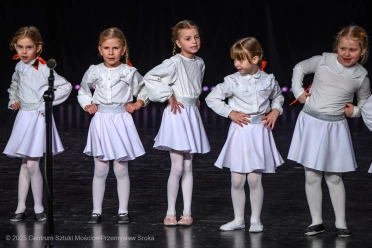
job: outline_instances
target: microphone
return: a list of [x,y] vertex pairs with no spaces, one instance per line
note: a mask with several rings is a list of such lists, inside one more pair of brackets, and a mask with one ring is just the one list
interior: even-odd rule
[[49,67],[52,71],[57,65],[57,64],[55,60],[53,59],[49,59],[47,62],[48,69]]

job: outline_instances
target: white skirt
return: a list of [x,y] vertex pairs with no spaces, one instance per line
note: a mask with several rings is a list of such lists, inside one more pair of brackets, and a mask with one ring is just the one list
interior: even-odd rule
[[354,171],[357,166],[354,153],[349,127],[346,119],[338,121],[326,121],[315,118],[301,111],[298,117],[292,139],[288,155],[288,159],[295,161],[301,164],[305,167],[320,171],[331,172],[343,172]]
[[264,127],[262,123],[258,124],[249,124],[242,127],[234,122],[231,122],[228,133],[228,137],[216,162],[215,161],[215,166],[219,168],[226,167],[231,169],[229,171],[241,173],[259,172],[266,173],[274,173],[277,167],[284,163],[284,161],[276,147],[276,145],[271,130]]
[[96,157],[100,160],[105,161],[113,160],[124,161],[134,160],[135,158],[145,154],[145,152],[136,128],[131,114],[127,112],[121,113],[106,113],[96,112],[91,121],[88,133],[87,142],[84,152],[87,155]]
[[172,111],[169,104],[164,110],[159,131],[155,139],[155,143],[153,147],[156,149],[169,151],[174,150],[195,153],[206,153],[210,151],[210,147],[206,133],[197,106],[185,106],[181,109],[181,113],[177,112],[175,115]]
[[[27,111],[20,109],[15,120],[15,121],[11,135],[3,153],[11,157],[19,157],[23,158],[28,157],[42,157],[46,151],[46,131],[45,116],[36,110],[32,111]],[[54,155],[63,152],[64,148],[61,141],[57,130],[55,124],[53,116],[52,117],[52,154]]]

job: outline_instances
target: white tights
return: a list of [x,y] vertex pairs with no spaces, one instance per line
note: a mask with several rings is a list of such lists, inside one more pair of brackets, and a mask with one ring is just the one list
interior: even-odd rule
[[[109,172],[109,161],[101,161],[95,157],[94,159],[95,167],[94,171],[94,175],[92,187],[93,199],[93,213],[102,214],[102,205],[105,191],[106,181],[107,176]],[[113,162],[113,168],[117,181],[117,187],[119,202],[119,206],[118,213],[128,213],[128,206],[130,191],[130,182],[128,170],[128,162],[124,161],[120,162],[115,160]]]
[[246,197],[244,187],[247,178],[250,190],[251,217],[250,220],[251,223],[255,223],[260,222],[260,217],[262,208],[264,193],[262,183],[262,173],[251,172],[247,174],[243,173],[231,172],[231,195],[233,204],[235,221],[238,222],[244,222],[244,217]]
[[334,209],[335,217],[335,224],[336,228],[346,228],[345,211],[345,203],[346,199],[344,186],[341,173],[326,172],[318,171],[311,169],[305,167],[305,171],[306,183],[305,188],[307,199],[309,205],[312,221],[311,225],[315,225],[323,223],[322,216],[322,188],[321,186],[323,174],[329,190],[330,194],[331,201]]
[[39,162],[40,158],[35,158],[27,157],[22,159],[22,163],[19,176],[18,191],[18,203],[17,208],[15,213],[23,213],[26,209],[26,201],[29,189],[31,183],[32,192],[34,200],[34,209],[35,213],[41,213],[45,210],[42,202],[43,198],[43,180],[39,166]]
[[193,185],[192,162],[193,154],[172,150],[174,151],[170,151],[171,165],[171,170],[168,181],[167,188],[168,207],[167,214],[169,216],[175,216],[176,214],[175,206],[178,193],[179,185],[180,178],[182,177],[181,182],[183,198],[184,208],[183,212],[183,216],[191,216],[191,209],[192,195]]

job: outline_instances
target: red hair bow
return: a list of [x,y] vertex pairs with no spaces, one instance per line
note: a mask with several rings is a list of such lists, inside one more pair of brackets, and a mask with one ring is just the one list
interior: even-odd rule
[[127,62],[128,66],[133,67],[133,66],[130,60],[128,58]]
[[262,61],[261,64],[260,70],[263,71],[266,66],[267,62],[268,61]]
[[[47,64],[45,63],[47,62],[40,57],[36,57],[36,59],[37,59],[39,63],[43,64]],[[14,60],[19,60],[20,58],[18,54],[15,54],[13,57]],[[34,63],[35,70],[36,69],[38,69],[38,64],[35,65]]]

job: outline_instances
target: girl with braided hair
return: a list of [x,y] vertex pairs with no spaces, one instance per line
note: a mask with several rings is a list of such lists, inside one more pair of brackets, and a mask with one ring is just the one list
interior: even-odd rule
[[[164,221],[164,225],[171,226],[179,225],[190,226],[193,222],[191,215],[191,206],[193,185],[192,162],[194,153],[206,153],[210,151],[210,147],[199,112],[200,103],[198,98],[202,90],[202,82],[205,68],[204,61],[196,55],[201,46],[199,28],[195,23],[189,20],[184,20],[173,26],[172,40],[174,45],[173,56],[151,70],[144,76],[144,80],[150,101],[161,102],[170,102],[164,111],[159,131],[155,139],[154,149],[169,151],[171,160],[171,170],[167,186],[168,208]],[[176,212],[175,207],[179,186],[180,178],[182,188],[184,207],[183,213],[179,221],[176,220]]]

